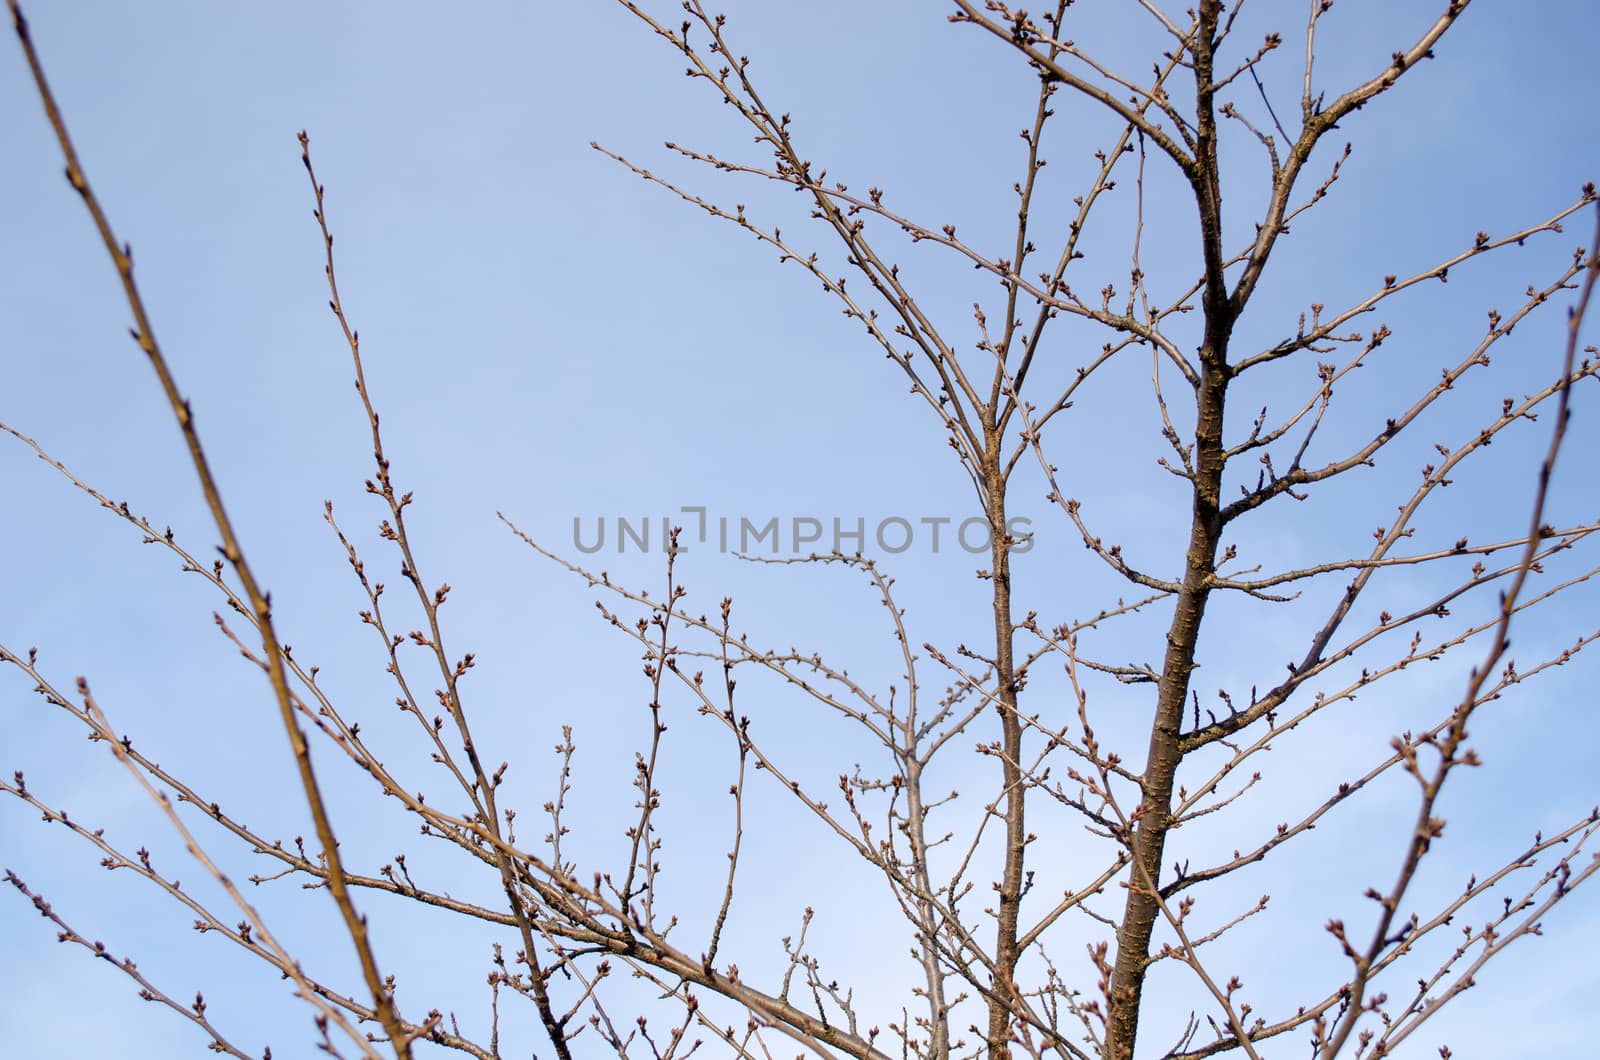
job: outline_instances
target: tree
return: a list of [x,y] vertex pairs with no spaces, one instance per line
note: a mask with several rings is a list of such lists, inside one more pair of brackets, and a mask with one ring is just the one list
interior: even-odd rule
[[[1596,202],[1593,184],[1498,235],[1479,230],[1425,261],[1317,262],[1345,245],[1330,226],[1365,121],[1441,56],[1472,15],[1452,0],[1356,77],[1312,63],[1336,16],[1319,0],[1295,31],[1209,0],[1181,19],[1152,2],[1129,5],[1140,51],[1082,46],[1066,1],[1041,14],[957,0],[950,22],[1031,94],[1011,201],[945,222],[898,202],[917,193],[831,177],[718,16],[691,0],[681,15],[622,1],[757,145],[738,154],[667,144],[681,158],[752,182],[741,205],[602,147],[621,166],[712,216],[821,287],[933,416],[979,515],[983,634],[918,636],[893,574],[901,536],[957,531],[941,517],[892,517],[844,549],[809,518],[738,520],[740,544],[770,565],[844,569],[863,579],[888,616],[893,670],[862,672],[744,626],[731,596],[707,608],[684,587],[712,539],[704,509],[686,505],[654,594],[506,524],[600,595],[600,616],[642,655],[647,695],[625,820],[575,824],[579,742],[559,711],[542,709],[517,740],[483,737],[472,691],[478,657],[454,645],[447,584],[435,573],[335,268],[336,209],[300,136],[330,305],[355,374],[381,540],[372,547],[326,506],[402,722],[326,681],[291,643],[231,505],[270,461],[254,460],[232,481],[207,457],[204,404],[190,405],[160,339],[162,306],[141,296],[131,256],[73,145],[16,2],[10,10],[74,188],[92,217],[200,484],[221,559],[79,477],[21,429],[6,428],[68,481],[225,600],[216,625],[268,684],[309,828],[301,839],[254,827],[188,770],[162,765],[118,706],[9,643],[0,657],[135,778],[209,876],[202,894],[171,859],[112,839],[21,773],[0,787],[104,860],[184,906],[197,925],[292,982],[330,1052],[685,1056],[697,1047],[750,1057],[794,1047],[816,1055],[1199,1057],[1224,1053],[1380,1056],[1438,1046],[1412,1036],[1595,871],[1593,794],[1581,781],[1556,786],[1565,814],[1553,828],[1528,792],[1574,760],[1530,730],[1532,772],[1458,777],[1520,746],[1493,717],[1600,637],[1580,624],[1595,572],[1593,511],[1551,471],[1570,440],[1569,407],[1600,368],[1579,337],[1597,253],[1558,236]],[[800,866],[820,905],[842,879],[879,888],[832,899],[892,927],[911,957],[815,941],[810,906],[791,931],[759,896],[783,875],[751,878],[747,845],[798,853],[793,820],[829,841],[827,859]],[[446,1014],[389,976],[396,951],[456,942],[487,970],[486,1017]],[[220,1020],[79,929],[17,871],[6,878],[67,940],[105,959],[231,1055],[248,1056]],[[1470,327],[1442,291],[1522,246],[1539,279]],[[287,942],[297,916],[326,917],[331,896],[344,957]],[[374,804],[429,841],[401,855],[374,852]],[[1269,898],[1262,878],[1327,886],[1329,908]],[[710,821],[727,860],[675,856]],[[682,740],[722,750],[667,782]],[[450,914],[436,942],[420,941],[437,923],[386,912],[413,904]],[[1486,837],[1470,869],[1448,852],[1458,833]],[[524,756],[558,726],[555,774]],[[1528,811],[1503,823],[1460,790]],[[800,755],[783,738],[797,727],[829,738]],[[1565,730],[1593,735],[1567,702],[1549,709]],[[553,696],[595,693],[582,668]],[[1058,182],[1045,161],[1094,160]],[[1511,628],[1530,631],[1531,654],[1510,654]],[[894,986],[852,989],[871,970]],[[1412,299],[1425,315],[1384,320]]]

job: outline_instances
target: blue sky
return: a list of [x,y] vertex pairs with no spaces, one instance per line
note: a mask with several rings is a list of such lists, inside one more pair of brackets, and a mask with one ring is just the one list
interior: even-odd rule
[[[145,297],[286,637],[401,762],[423,754],[395,720],[356,584],[321,515],[325,498],[379,566],[368,440],[321,276],[321,249],[294,134],[308,129],[335,234],[344,304],[359,328],[398,481],[417,495],[413,526],[427,578],[456,586],[446,612],[450,643],[479,655],[469,706],[529,822],[554,789],[552,745],[569,722],[579,746],[575,814],[594,856],[616,857],[647,692],[634,649],[594,613],[594,591],[517,542],[495,512],[569,555],[573,521],[670,516],[691,505],[737,519],[966,518],[977,505],[935,422],[876,348],[801,271],[591,150],[591,139],[724,204],[742,202],[799,239],[807,219],[793,196],[674,160],[664,139],[757,162],[746,132],[620,5],[218,4],[33,4],[33,33],[92,180],[135,258]],[[1244,345],[1276,342],[1312,300],[1337,307],[1466,247],[1479,228],[1498,236],[1554,215],[1600,174],[1596,120],[1583,94],[1600,15],[1581,0],[1515,5],[1480,0],[1424,68],[1344,125],[1355,152],[1329,201],[1293,226],[1240,333]],[[0,644],[40,648],[43,669],[64,687],[85,674],[118,728],[274,837],[307,828],[268,692],[214,629],[212,594],[7,437],[0,437]],[[994,40],[944,21],[944,5],[903,2],[735,5],[731,28],[775,110],[791,111],[811,157],[851,185],[882,184],[899,210],[1003,247],[1035,80]],[[153,376],[130,340],[117,282],[61,169],[16,46],[0,49],[4,192],[0,197],[0,418],[203,554],[214,536]],[[84,932],[129,955],[178,998],[204,988],[218,1022],[251,1050],[311,1056],[310,1020],[279,981],[186,927],[190,918],[13,799],[0,807],[0,857]],[[774,792],[756,791],[747,812],[762,815],[734,925],[744,969],[776,969],[802,907],[817,904],[817,952],[887,1020],[909,999],[908,940],[865,876]],[[1446,815],[1470,822],[1427,883],[1442,889],[1595,802],[1592,660],[1579,660],[1486,713],[1476,732],[1490,766],[1460,784]],[[203,1038],[81,952],[56,945],[50,927],[12,894],[1,898],[0,1012],[13,1056],[197,1056]],[[1326,981],[1335,967],[1322,922],[1358,913],[1362,888],[1390,876],[1411,793],[1391,784],[1297,862],[1263,866],[1241,889],[1275,894],[1274,929],[1231,941],[1267,1014]],[[1401,1055],[1587,1056],[1598,905],[1579,895]],[[1431,381],[1530,282],[1545,283],[1587,231],[1587,218],[1395,304],[1388,360],[1350,381],[1322,443],[1335,452]],[[1055,430],[1050,450],[1108,539],[1162,558],[1187,526],[1178,485],[1152,466],[1160,450],[1143,354],[1112,370]],[[882,611],[859,576],[830,569],[753,567],[708,549],[687,555],[683,575],[704,611],[730,593],[754,640],[824,649],[881,688],[898,672]],[[143,843],[198,891],[202,875],[129,779],[10,670],[0,673],[6,771],[131,849]],[[1265,829],[1459,693],[1462,661],[1412,675],[1289,748],[1228,827]],[[720,879],[727,838],[727,737],[684,710],[664,768],[667,874],[691,924],[708,915],[704,864]],[[369,899],[382,959],[401,973],[401,1001],[483,1023],[487,940]],[[1085,552],[1030,466],[1013,496],[1038,533],[1016,574],[1020,605],[1056,622],[1094,612],[1120,591]],[[1244,541],[1270,567],[1358,549],[1413,473],[1409,464],[1328,491]],[[917,643],[977,643],[989,622],[978,558],[919,546],[885,561]],[[1440,540],[1519,533],[1544,422],[1506,442],[1423,523]],[[1367,77],[1436,16],[1436,3],[1342,0],[1325,21],[1316,76],[1331,92]],[[1303,646],[1308,607],[1239,606],[1205,650],[1206,688],[1269,682]],[[799,774],[827,781],[871,752],[841,724],[752,681],[747,706]],[[1560,349],[1560,310],[1529,320],[1496,355],[1504,373],[1429,420],[1430,440],[1458,436]],[[348,857],[369,870],[417,841],[365,784],[322,755]],[[997,311],[997,287],[922,247],[896,250],[946,332],[970,344],[973,300]],[[1152,284],[1183,283],[1193,269],[1193,228],[1172,175],[1152,159],[1145,247]],[[1046,150],[1057,223],[1116,128],[1090,109],[1065,103]],[[1162,44],[1137,3],[1075,5],[1075,39],[1133,74]],[[252,890],[281,932],[332,975],[350,961],[322,905],[281,884]],[[1557,523],[1594,519],[1592,392],[1580,406],[1553,504]],[[1241,41],[1281,28],[1290,41],[1262,70],[1286,123],[1296,108],[1302,6],[1261,3]],[[1518,630],[1519,647],[1548,653],[1595,622],[1597,594],[1582,589]],[[1230,234],[1247,234],[1260,191],[1258,145],[1229,128]],[[1085,241],[1089,274],[1125,284],[1128,185]],[[611,552],[591,561],[632,584],[661,585],[661,555]],[[1240,432],[1257,405],[1304,392],[1306,367],[1282,370],[1235,408]],[[1141,697],[1111,685],[1105,727],[1139,749]],[[1068,877],[1087,837],[1062,826],[1039,858],[1041,874]],[[1161,622],[1131,623],[1114,648],[1156,661]],[[1101,339],[1073,335],[1040,375],[1064,378]],[[960,751],[948,765],[951,786],[981,783],[991,763]],[[1420,598],[1434,583],[1420,572],[1384,582],[1394,600]],[[439,862],[438,886],[482,889],[457,862]],[[1152,1043],[1182,1014],[1156,1015]],[[1040,709],[1061,689],[1041,676]],[[930,692],[947,678],[924,662]]]

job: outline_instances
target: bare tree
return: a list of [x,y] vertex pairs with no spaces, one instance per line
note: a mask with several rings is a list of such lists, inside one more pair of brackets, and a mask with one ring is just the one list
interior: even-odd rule
[[[1182,16],[1141,0],[1146,71],[1124,71],[1074,43],[1068,0],[1039,13],[956,0],[951,23],[1036,74],[1004,249],[902,212],[883,188],[833,179],[761,86],[720,13],[620,1],[755,140],[748,159],[667,144],[682,160],[798,195],[819,244],[600,146],[616,163],[756,241],[825,289],[936,418],[984,516],[991,639],[980,646],[924,641],[911,632],[884,561],[840,549],[767,562],[842,567],[863,576],[888,615],[900,676],[882,689],[815,652],[762,646],[740,630],[730,597],[706,614],[689,602],[678,530],[666,555],[664,592],[627,586],[506,525],[600,593],[600,616],[642,655],[649,702],[622,856],[604,860],[570,834],[574,734],[563,727],[541,836],[530,840],[501,791],[513,750],[475,742],[466,679],[475,656],[447,645],[447,585],[424,567],[336,274],[331,209],[303,132],[300,139],[329,295],[371,439],[384,566],[399,570],[401,601],[388,593],[366,546],[325,510],[366,602],[358,618],[379,641],[413,761],[325,687],[283,635],[224,501],[248,485],[218,481],[122,244],[72,142],[17,1],[8,6],[67,168],[121,281],[137,342],[165,391],[222,546],[214,561],[72,472],[17,427],[3,427],[68,481],[221,596],[220,631],[267,679],[316,834],[287,844],[223,811],[217,796],[147,756],[80,680],[66,686],[29,651],[0,645],[0,657],[136,777],[220,890],[207,900],[157,861],[76,820],[17,774],[0,788],[184,907],[190,918],[282,976],[314,1011],[320,1048],[333,1055],[503,1054],[502,1028],[541,1026],[550,1054],[683,1057],[703,1047],[726,1055],[1096,1057],[1249,1055],[1390,1056],[1595,871],[1600,812],[1586,804],[1463,881],[1427,875],[1446,825],[1442,802],[1481,757],[1469,734],[1489,705],[1584,652],[1600,631],[1574,626],[1555,649],[1512,657],[1511,627],[1593,588],[1597,523],[1552,492],[1574,397],[1600,366],[1579,331],[1599,269],[1596,244],[1574,250],[1554,238],[1597,201],[1593,184],[1503,236],[1479,231],[1443,260],[1395,264],[1366,294],[1339,305],[1296,287],[1304,313],[1285,327],[1257,299],[1289,229],[1335,193],[1363,115],[1446,45],[1469,3],[1445,0],[1417,36],[1350,85],[1320,77],[1312,61],[1332,0],[1312,0],[1292,30],[1244,43],[1235,36],[1241,9],[1206,0]],[[729,930],[730,910],[762,887],[741,861],[746,834],[768,826],[745,807],[761,785],[779,789],[832,844],[838,862],[814,867],[819,890],[848,862],[878,880],[877,914],[901,922],[916,972],[890,1001],[855,994],[850,978],[882,955],[813,951],[810,909],[772,962],[767,940]],[[399,1000],[364,910],[425,905],[489,933],[487,1027]],[[666,730],[679,717],[695,739],[721,742],[734,777],[726,863],[695,871],[691,910],[661,882]],[[1459,348],[1396,334],[1377,314],[1489,258],[1521,246],[1546,246],[1542,277]],[[403,854],[374,872],[339,853],[350,827],[318,778],[349,766],[420,831],[432,859],[447,849],[490,882],[469,896],[415,879]],[[1123,547],[1103,527],[1128,521],[1076,493],[1085,442],[1056,443],[1084,406],[1110,410],[1123,433],[1095,430],[1089,460],[1161,445],[1163,530]],[[1404,730],[1372,735],[1377,754],[1329,790],[1262,781],[1269,750],[1299,769],[1335,720],[1382,686],[1408,698]],[[357,986],[296,956],[234,879],[295,881],[331,896],[354,954]],[[763,734],[745,704],[750,681],[849,724],[856,739],[828,791]],[[1074,543],[1056,557],[1081,589],[1063,598],[1017,585],[1018,513],[1040,484]],[[225,1028],[89,936],[8,868],[7,879],[70,942],[119,967],[142,993],[197,1025],[214,1051],[247,1057]],[[1085,187],[1061,188],[1043,175],[1057,109],[1114,121]],[[1369,901],[1360,921],[1256,897],[1258,872],[1282,864]],[[1308,963],[1292,1005],[1251,1001],[1245,985],[1282,973],[1281,938],[1316,924],[1339,963]],[[1259,640],[1292,637],[1294,658],[1248,656],[1250,675],[1216,689],[1195,675],[1239,630]],[[1315,841],[1380,790],[1391,803],[1349,831],[1389,876],[1368,888],[1348,850]],[[978,278],[969,311],[918,288],[932,253]],[[1568,311],[1565,353],[1510,338],[1551,303]],[[1193,211],[1182,240],[1147,246],[1147,203],[1162,199]],[[1371,513],[1365,542],[1309,533],[1330,503]],[[1451,695],[1412,702],[1407,672],[1460,658]],[[1303,69],[1298,109],[1269,94],[1262,75],[1288,51]],[[945,779],[967,750],[982,759],[986,788],[957,797]],[[1285,565],[1272,539],[1304,532],[1315,558]],[[1420,385],[1394,362],[1402,343],[1434,373]],[[1099,384],[1133,361],[1151,388]],[[1441,498],[1458,477],[1474,492],[1466,515]],[[1393,378],[1374,394],[1355,386],[1360,371]],[[1478,380],[1510,396],[1485,404]]]

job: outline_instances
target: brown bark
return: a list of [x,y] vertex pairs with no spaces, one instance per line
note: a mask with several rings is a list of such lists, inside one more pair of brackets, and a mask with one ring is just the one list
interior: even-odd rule
[[998,904],[994,969],[988,1006],[987,1050],[990,1060],[1010,1060],[1010,1029],[1014,1011],[1014,974],[1019,955],[1019,917],[1026,851],[1025,796],[1020,767],[1022,728],[1018,713],[1014,656],[1009,557],[1011,544],[1007,535],[1005,501],[1006,479],[998,461],[999,435],[991,429],[983,470],[991,538],[991,572],[995,646],[996,685],[1001,715],[1002,778],[1004,785],[1005,850]]
[[1171,801],[1181,757],[1180,730],[1204,612],[1208,601],[1221,530],[1218,501],[1224,463],[1221,442],[1227,381],[1224,369],[1207,369],[1202,378],[1199,421],[1196,433],[1197,464],[1190,540],[1183,584],[1167,636],[1167,644],[1143,782],[1143,791],[1131,842],[1135,863],[1117,938],[1117,954],[1110,989],[1106,1047],[1107,1060],[1129,1060],[1133,1055],[1152,932],[1160,908],[1149,885],[1159,883],[1165,840],[1171,825]]
[[1171,806],[1178,768],[1182,760],[1181,727],[1204,614],[1211,590],[1222,529],[1220,510],[1221,482],[1226,463],[1223,433],[1229,371],[1227,350],[1237,307],[1231,302],[1223,271],[1222,224],[1212,61],[1221,6],[1216,0],[1205,0],[1200,7],[1200,23],[1193,48],[1197,94],[1196,153],[1190,178],[1198,206],[1204,270],[1205,339],[1200,353],[1201,376],[1197,390],[1191,529],[1182,583],[1169,630],[1142,783],[1142,793],[1130,843],[1133,860],[1124,912],[1117,934],[1117,954],[1109,989],[1105,1055],[1108,1060],[1129,1060],[1133,1058],[1153,928],[1160,911],[1157,896],[1166,838],[1172,826]]

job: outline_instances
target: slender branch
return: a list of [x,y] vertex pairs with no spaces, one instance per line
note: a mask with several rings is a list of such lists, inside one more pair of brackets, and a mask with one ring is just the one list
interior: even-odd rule
[[394,1001],[377,966],[364,917],[353,907],[330,818],[312,764],[305,735],[298,725],[272,619],[269,599],[248,563],[200,441],[192,406],[181,394],[160,347],[134,277],[131,246],[118,243],[106,215],[91,188],[45,76],[18,0],[7,0],[15,28],[48,119],[64,156],[68,181],[81,198],[116,269],[134,322],[133,336],[154,370],[181,432],[205,500],[222,541],[221,552],[234,569],[254,611],[281,720],[291,746],[301,786],[329,867],[329,890],[341,914],[381,1022],[398,1058],[410,1060],[410,1043]]

